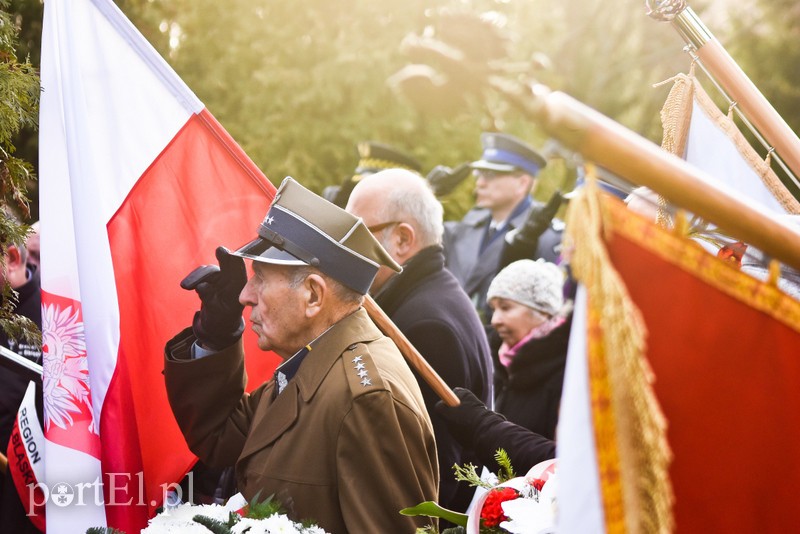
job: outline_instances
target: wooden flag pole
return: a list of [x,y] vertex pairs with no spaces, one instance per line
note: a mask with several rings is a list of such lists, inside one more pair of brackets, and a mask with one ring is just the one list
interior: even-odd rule
[[393,340],[409,363],[423,378],[440,398],[449,406],[453,407],[460,405],[460,400],[438,374],[422,356],[392,321],[370,296],[366,295],[364,301],[364,307],[371,318],[386,336]]
[[718,186],[710,176],[637,134],[563,93],[551,91],[543,85],[527,87],[516,84],[494,83],[495,88],[502,92],[524,110],[552,136],[590,160],[633,183],[649,187],[671,202],[715,224],[732,236],[756,247],[768,255],[800,271],[800,231],[776,219],[773,213],[753,203],[736,191]]
[[800,177],[800,139],[738,65],[690,7],[686,6],[678,13],[668,18],[687,43],[696,48],[696,54],[704,66],[749,120],[776,151],[795,176]]

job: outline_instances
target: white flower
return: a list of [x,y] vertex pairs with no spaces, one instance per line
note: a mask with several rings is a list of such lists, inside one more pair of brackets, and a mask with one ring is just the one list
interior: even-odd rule
[[228,520],[230,512],[220,505],[199,505],[183,504],[176,507],[167,509],[150,520],[147,528],[141,530],[142,534],[166,534],[170,533],[203,534],[208,534],[208,528],[192,520],[194,516],[201,515],[224,522]]
[[[217,505],[198,505],[184,504],[165,511],[151,519],[147,528],[142,530],[142,534],[169,534],[173,533],[188,534],[208,534],[208,529],[192,520],[197,514],[224,522],[228,521],[230,512],[227,508]],[[231,530],[235,534],[326,534],[324,530],[316,526],[307,528],[290,520],[285,514],[275,514],[265,519],[241,518],[234,524]]]
[[501,523],[500,527],[512,534],[549,534],[557,532],[555,527],[557,512],[556,500],[557,488],[557,477],[554,472],[547,480],[536,498],[521,498],[501,503],[504,513],[510,520]]

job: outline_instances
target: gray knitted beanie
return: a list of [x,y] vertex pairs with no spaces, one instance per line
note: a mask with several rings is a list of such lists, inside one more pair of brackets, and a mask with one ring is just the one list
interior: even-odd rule
[[508,299],[514,301],[551,316],[556,315],[563,307],[563,293],[564,275],[561,269],[554,264],[540,259],[536,261],[526,259],[511,263],[497,274],[491,283],[487,292],[487,302],[496,297]]

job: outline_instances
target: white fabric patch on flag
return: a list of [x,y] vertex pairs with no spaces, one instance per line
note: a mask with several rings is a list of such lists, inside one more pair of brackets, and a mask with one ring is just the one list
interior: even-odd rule
[[585,287],[581,283],[577,291],[567,359],[557,435],[556,455],[558,462],[558,534],[592,534],[605,532],[591,405],[588,364],[587,341],[587,300]]
[[[48,534],[83,532],[89,527],[107,525],[130,532],[139,531],[163,500],[164,486],[179,481],[195,461],[172,415],[163,385],[163,348],[165,341],[188,325],[198,305],[196,294],[179,289],[178,281],[197,265],[211,263],[217,245],[238,246],[251,238],[275,191],[272,185],[180,79],[110,0],[48,0],[45,5],[41,76],[43,92],[40,108],[40,187],[45,427],[47,484],[60,486],[59,502],[47,501]],[[277,357],[262,354],[246,363],[254,387],[273,372]],[[99,480],[106,485],[78,507],[63,505],[71,487],[93,487]],[[245,347],[255,347],[255,336],[250,330],[244,334]]]

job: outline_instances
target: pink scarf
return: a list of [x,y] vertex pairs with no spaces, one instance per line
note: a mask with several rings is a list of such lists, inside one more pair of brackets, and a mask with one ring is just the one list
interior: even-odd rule
[[517,343],[513,347],[509,347],[504,341],[498,351],[499,360],[503,366],[508,367],[517,353],[526,343],[532,339],[537,339],[545,337],[556,328],[564,323],[567,318],[560,316],[555,316],[547,321],[535,327]]

